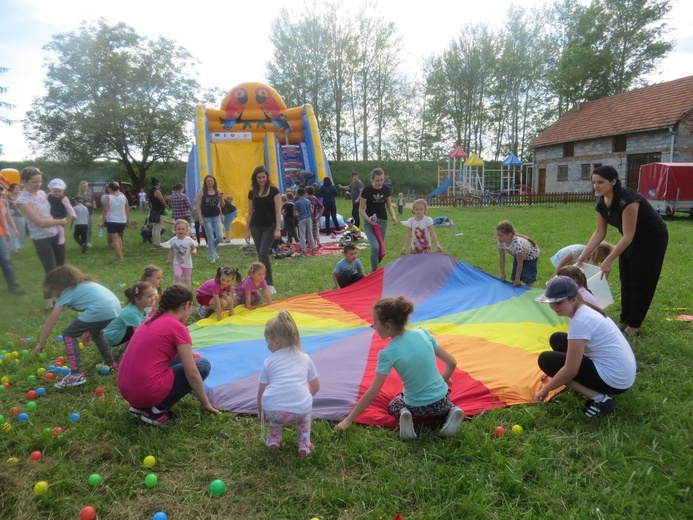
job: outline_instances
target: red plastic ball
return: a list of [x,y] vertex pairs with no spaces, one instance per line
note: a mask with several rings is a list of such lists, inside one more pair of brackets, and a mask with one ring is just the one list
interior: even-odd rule
[[37,394],[35,390],[31,390],[27,392],[26,396],[28,400],[34,400],[37,398]]
[[96,509],[92,506],[86,506],[81,509],[80,514],[80,520],[91,520],[95,518],[96,516]]
[[502,437],[505,435],[506,431],[504,427],[502,426],[497,426],[494,431],[497,438],[498,437]]
[[96,396],[100,396],[104,394],[105,393],[105,389],[102,387],[97,387],[95,390],[95,394]]
[[51,432],[53,437],[56,437],[63,434],[64,432],[64,430],[60,427],[54,427]]
[[9,413],[11,417],[20,413],[20,411],[19,407],[15,406],[11,408],[10,407]]
[[53,380],[55,376],[54,375],[52,372],[47,372],[44,376],[46,380]]
[[59,360],[54,363],[54,366],[58,367],[62,367],[62,361]]
[[7,389],[9,390],[11,388],[11,384],[8,382],[4,382],[6,383],[2,383],[2,386]]
[[35,462],[41,460],[42,456],[43,456],[42,452],[37,450],[32,452],[29,457],[30,461],[34,461]]
[[56,361],[62,363],[66,360],[65,359],[63,356],[59,356]]

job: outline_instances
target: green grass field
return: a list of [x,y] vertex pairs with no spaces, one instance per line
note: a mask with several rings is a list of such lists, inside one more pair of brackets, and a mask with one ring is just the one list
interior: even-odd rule
[[[676,314],[693,314],[691,219],[677,218],[669,221],[670,243],[659,287],[640,337],[632,340],[640,371],[635,386],[618,399],[619,409],[613,416],[588,421],[580,412],[581,399],[566,391],[547,404],[498,409],[465,421],[457,438],[443,440],[425,427],[415,442],[401,443],[396,431],[355,425],[344,436],[333,433],[333,423],[317,420],[313,424],[314,455],[299,460],[292,449],[273,454],[264,447],[255,417],[204,414],[192,396],[173,407],[179,419],[163,431],[138,423],[117,391],[115,377],[87,372],[87,384],[58,392],[50,382],[27,382],[27,377],[64,352],[62,345],[52,338],[46,348],[47,362],[20,352],[35,345],[43,320],[41,290],[43,273],[31,243],[12,259],[26,296],[10,297],[3,287],[0,298],[0,348],[19,352],[18,363],[6,358],[0,368],[0,377],[9,377],[12,387],[0,393],[0,412],[12,429],[0,432],[0,519],[75,519],[86,504],[96,507],[100,519],[145,519],[162,510],[172,519],[221,518],[256,519],[392,519],[398,512],[404,519],[521,518],[619,519],[624,518],[680,519],[692,517],[693,446],[693,323],[677,321]],[[542,249],[539,265],[540,287],[553,273],[548,257],[565,244],[587,243],[596,219],[591,204],[537,207],[431,208],[429,216],[451,216],[456,226],[437,230],[445,252],[498,276],[495,224],[506,218],[514,223],[518,232],[533,237]],[[164,264],[167,253],[143,244],[137,231],[126,232],[125,262],[118,264],[104,237],[94,237],[94,246],[81,256],[68,230],[68,261],[121,295],[118,285],[135,281],[147,263],[160,264],[167,284],[172,281],[172,270]],[[278,299],[332,288],[331,273],[338,256],[326,255],[302,260],[276,260],[274,271]],[[24,424],[9,416],[11,406],[26,410],[26,392],[42,384],[48,391]],[[222,263],[245,270],[252,259],[235,246],[221,248]],[[403,225],[388,231],[385,263],[394,260],[402,246]],[[197,258],[192,280],[206,281],[214,272],[203,249]],[[523,435],[494,438],[495,426],[523,425]],[[213,479],[223,479],[228,487],[224,497],[211,497],[208,488]],[[616,270],[609,281],[617,301],[607,311],[618,318],[618,274]],[[86,348],[82,357],[86,368],[100,362],[96,348]],[[53,332],[53,338],[73,319],[74,313],[66,311]],[[37,481],[49,482],[49,491],[37,497],[32,490]],[[148,489],[143,482],[148,472],[158,475],[158,485]],[[155,455],[158,464],[150,471],[141,464],[146,455]],[[99,404],[94,392],[98,385],[106,389],[107,403]],[[65,429],[64,435],[54,438],[44,430],[59,426]],[[96,472],[104,479],[92,489],[86,480]],[[44,451],[41,462],[28,461],[33,450]],[[67,417],[76,411],[82,418],[74,424]],[[347,202],[339,201],[341,213],[348,216]],[[619,236],[612,228],[607,239],[615,243]],[[20,344],[17,338],[32,338],[28,346]],[[368,250],[359,255],[368,266]]]

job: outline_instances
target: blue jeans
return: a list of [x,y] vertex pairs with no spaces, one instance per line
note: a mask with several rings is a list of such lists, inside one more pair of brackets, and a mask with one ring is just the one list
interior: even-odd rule
[[[371,272],[377,271],[379,264],[379,257],[380,249],[378,241],[372,229],[372,225],[369,220],[364,220],[364,231],[366,234],[370,247],[371,253],[370,251]],[[378,226],[381,231],[383,242],[384,244],[387,228],[387,219],[378,219]]]
[[203,217],[203,223],[208,247],[211,261],[216,259],[216,247],[222,242],[223,235],[220,215],[215,217]]
[[10,244],[10,248],[12,251],[21,249],[24,241],[26,230],[26,222],[24,217],[14,216],[13,219],[18,232],[16,235],[13,230],[10,230],[11,238]]
[[[161,410],[167,410],[190,392],[192,388],[186,377],[184,369],[179,357],[177,356],[169,365],[174,374],[174,381],[173,386],[166,398],[155,407]],[[194,361],[203,381],[206,379],[211,371],[211,365],[209,361],[203,358],[199,358]]]
[[234,212],[224,215],[224,226],[226,234],[230,233],[232,224],[234,219],[237,217],[238,212],[234,210]]
[[16,280],[13,265],[10,256],[8,247],[9,243],[4,236],[0,236],[0,267],[2,270],[7,283],[8,288],[10,291],[18,289],[19,285]]

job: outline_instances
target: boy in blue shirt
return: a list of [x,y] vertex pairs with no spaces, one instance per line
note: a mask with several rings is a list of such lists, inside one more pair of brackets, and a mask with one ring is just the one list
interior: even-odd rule
[[299,232],[299,237],[301,252],[304,256],[306,252],[306,239],[308,240],[308,244],[312,250],[313,254],[316,254],[316,249],[313,237],[313,233],[311,213],[312,207],[311,203],[305,196],[305,189],[300,187],[297,191],[297,198],[294,204],[294,214],[296,218]]
[[357,247],[353,244],[346,244],[343,249],[344,258],[337,263],[333,272],[333,280],[336,286],[340,288],[346,287],[360,280],[364,277],[363,271],[363,267],[360,261],[357,257]]

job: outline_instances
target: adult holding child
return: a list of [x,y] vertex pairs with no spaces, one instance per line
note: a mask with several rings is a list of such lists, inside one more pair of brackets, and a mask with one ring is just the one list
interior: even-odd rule
[[251,188],[248,194],[248,211],[245,236],[246,242],[250,242],[251,234],[260,261],[266,266],[266,280],[270,294],[277,293],[273,283],[271,257],[269,253],[274,241],[281,238],[281,210],[282,200],[278,189],[271,184],[268,171],[264,166],[257,166],[253,172],[251,178]]
[[616,227],[622,236],[611,252],[601,263],[602,277],[609,277],[612,263],[618,257],[621,288],[621,311],[619,328],[629,335],[637,335],[652,301],[660,275],[668,243],[668,231],[665,223],[643,195],[630,188],[623,188],[618,177],[618,173],[612,166],[602,166],[595,169],[592,175],[592,186],[598,198],[596,205],[596,229],[577,261],[578,266],[589,261],[590,255],[605,238],[608,225]]
[[382,168],[375,168],[371,174],[371,185],[362,190],[359,205],[359,212],[364,220],[364,228],[370,247],[371,272],[377,270],[380,262],[385,255],[384,243],[387,230],[387,212],[392,218],[393,224],[397,225],[397,219],[391,201],[391,193],[388,187],[384,186],[385,174]]
[[118,387],[121,394],[131,405],[130,412],[140,416],[143,422],[157,426],[166,426],[169,421],[169,409],[192,390],[200,402],[202,409],[214,413],[220,413],[210,403],[205,391],[203,382],[211,371],[210,362],[203,358],[194,359],[190,334],[185,324],[192,310],[192,291],[181,285],[172,285],[165,290],[153,315],[135,330],[120,364],[118,374]]
[[[58,226],[63,226],[67,223],[66,219],[53,219],[50,213],[50,206],[45,192],[40,189],[42,184],[42,173],[37,167],[27,167],[22,170],[20,178],[24,189],[14,203],[26,220],[27,226],[37,254],[46,274],[65,263],[65,244],[59,244]],[[52,310],[52,298],[46,298],[46,310]]]
[[216,179],[211,175],[207,175],[203,181],[203,187],[197,194],[195,198],[195,208],[199,221],[203,223],[211,263],[214,264],[220,258],[216,250],[223,238],[222,226],[221,221],[222,209],[225,204],[223,193],[218,188]]

